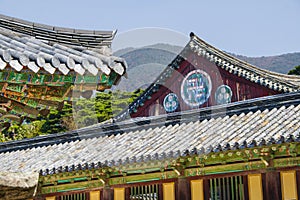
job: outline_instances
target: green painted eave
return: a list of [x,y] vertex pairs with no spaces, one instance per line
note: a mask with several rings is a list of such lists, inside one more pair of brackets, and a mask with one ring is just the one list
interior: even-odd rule
[[120,75],[113,71],[108,75],[104,74],[100,74],[95,76],[90,74],[81,75],[74,73],[68,74],[70,75],[57,74],[37,73],[36,74],[29,71],[24,71],[20,72],[3,70],[4,71],[0,71],[0,83],[7,83],[17,85],[25,84],[39,86],[62,86],[66,84],[75,84],[73,85],[80,84],[99,84],[103,85],[112,86]]

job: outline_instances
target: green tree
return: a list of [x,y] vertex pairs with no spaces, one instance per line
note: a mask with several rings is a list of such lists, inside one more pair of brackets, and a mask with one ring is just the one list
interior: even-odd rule
[[45,133],[42,132],[41,129],[45,122],[45,120],[37,120],[30,123],[21,125],[14,123],[10,126],[8,130],[3,133],[1,133],[2,135],[0,140],[5,141],[14,140],[18,140],[26,138],[30,138],[45,134]]
[[21,125],[17,124],[12,124],[9,129],[4,129],[7,131],[2,131],[0,135],[0,142],[11,140],[15,140],[19,139],[35,137],[39,135],[63,132],[92,125],[98,123],[111,119],[115,115],[119,114],[122,110],[126,109],[128,105],[132,102],[139,96],[140,96],[143,90],[137,90],[133,92],[116,91],[102,92],[97,93],[95,97],[88,99],[81,98],[71,104],[66,102],[62,110],[51,109],[49,113],[46,117],[39,116],[36,120],[25,123]]
[[287,73],[290,75],[300,75],[300,65],[296,66]]
[[62,116],[61,111],[55,110],[50,110],[50,112],[46,118],[42,119],[43,122],[44,120],[43,126],[42,126],[40,131],[45,134],[57,133],[61,132],[66,131],[66,129],[62,124]]

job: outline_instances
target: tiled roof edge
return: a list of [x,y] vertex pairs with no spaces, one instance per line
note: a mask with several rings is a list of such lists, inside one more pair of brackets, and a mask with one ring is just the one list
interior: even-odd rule
[[243,113],[255,112],[258,110],[277,108],[284,106],[296,105],[300,104],[300,92],[295,93],[290,93],[264,97],[232,103],[225,105],[215,106],[189,111],[174,113],[158,116],[143,118],[136,118],[116,123],[100,125],[81,129],[64,133],[53,134],[27,139],[2,143],[0,145],[0,152],[9,152],[23,149],[34,148],[40,146],[45,146],[90,138],[100,137],[114,135],[137,130],[153,128],[160,126],[174,125],[186,122],[196,121],[220,117],[236,115]]
[[[48,168],[44,170],[41,169],[39,172],[41,176],[44,176],[68,172],[72,172],[82,170],[87,170],[103,168],[117,168],[120,172],[120,167],[125,166],[129,169],[129,166],[134,167],[137,163],[140,168],[140,163],[146,164],[150,162],[159,162],[163,161],[164,165],[169,162],[170,163],[174,162],[175,159],[185,158],[193,156],[204,156],[212,155],[229,151],[237,151],[244,150],[250,152],[249,149],[261,148],[262,151],[266,147],[274,148],[279,149],[280,145],[283,145],[291,143],[300,143],[300,135],[298,134],[297,136],[291,135],[284,137],[282,136],[276,139],[272,137],[266,140],[264,139],[258,141],[254,140],[248,143],[245,140],[242,144],[236,143],[232,145],[228,143],[223,146],[219,144],[215,146],[210,146],[205,149],[203,147],[198,149],[195,147],[191,147],[191,149],[187,149],[182,151],[174,151],[164,152],[160,154],[156,153],[152,155],[151,154],[139,156],[127,157],[123,159],[115,160],[106,160],[103,162],[94,162],[88,163],[88,162],[75,165],[65,166],[59,166],[55,168]],[[290,157],[294,153],[287,153]],[[242,161],[237,159],[234,161],[230,161],[231,162]],[[219,161],[220,164],[223,161]]]
[[51,26],[43,24],[30,22],[25,20],[15,18],[6,16],[0,14],[0,27],[1,27],[23,34],[32,36],[37,38],[42,37],[39,39],[47,40],[47,38],[45,37],[54,36],[48,41],[51,42],[64,43],[69,40],[70,37],[78,39],[79,42],[76,43],[68,42],[68,44],[76,46],[83,46],[93,48],[97,48],[103,46],[110,46],[113,39],[114,39],[117,30],[111,31],[89,30],[76,29],[61,27]]
[[[222,68],[231,73],[236,74],[243,77],[248,80],[252,82],[258,83],[271,89],[286,92],[293,92],[300,89],[300,84],[295,84],[295,82],[300,82],[299,76],[288,75],[270,71],[265,69],[262,69],[246,62],[235,57],[207,43],[193,33],[190,34],[191,39],[188,45],[191,49],[193,51],[199,55],[206,58],[212,62],[216,63],[217,66]],[[278,86],[275,84],[277,83],[281,84]]]

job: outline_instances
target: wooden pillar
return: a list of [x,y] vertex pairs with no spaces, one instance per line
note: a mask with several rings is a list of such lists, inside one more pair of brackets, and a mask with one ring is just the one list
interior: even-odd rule
[[191,191],[191,200],[204,200],[204,190],[203,181],[202,179],[200,180],[192,180],[190,185]]
[[175,191],[174,182],[170,182],[172,183],[163,183],[163,200],[175,200]]
[[125,188],[114,188],[114,200],[125,200]]
[[183,177],[182,177],[178,178],[178,180],[176,190],[176,199],[182,200],[181,199],[187,200],[191,199],[191,195],[189,194],[191,194],[190,185],[189,181],[185,178]]
[[[244,200],[249,200],[249,194],[248,196],[249,192],[248,180],[248,176],[247,175],[243,175],[242,177],[243,181],[243,185],[244,195]],[[262,187],[261,188],[261,195],[262,193]],[[262,184],[260,185],[262,186]]]
[[114,190],[109,187],[104,187],[103,190],[103,200],[114,200]]
[[158,187],[158,199],[163,199],[163,184],[159,184]]
[[282,194],[283,200],[294,199],[298,199],[297,190],[296,176],[296,172],[294,171],[283,171],[280,173],[281,177],[281,182]]
[[210,199],[211,198],[210,195],[210,188],[209,179],[205,179],[203,180],[204,194],[204,199]]
[[271,172],[266,172],[266,173],[262,175],[263,189],[263,195],[264,199],[281,200],[282,198],[281,192],[280,173],[275,171],[269,171]]
[[300,171],[298,170],[296,170],[296,178],[297,192],[298,197],[300,197]]
[[248,177],[248,184],[249,200],[262,200],[263,198],[262,181],[261,174],[249,174]]
[[93,200],[100,200],[100,191],[90,191],[89,196],[91,197],[88,199]]
[[130,199],[130,194],[131,196],[130,191],[130,187],[126,187],[128,188],[125,188],[125,199],[128,200]]

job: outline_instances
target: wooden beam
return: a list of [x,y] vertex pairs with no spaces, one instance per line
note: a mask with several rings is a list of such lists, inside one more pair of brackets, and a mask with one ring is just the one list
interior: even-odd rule
[[90,90],[95,90],[97,89],[97,85],[95,84],[87,84],[83,83],[85,84],[75,84],[73,90],[81,91]]
[[[13,99],[13,95],[9,94],[8,95],[7,93],[6,98],[11,99],[12,99],[19,102],[31,107],[35,107],[34,108],[38,106],[47,106],[55,108],[60,106],[63,101],[64,100],[58,101],[51,100],[47,99],[43,100],[37,98],[23,97],[20,96],[20,100]],[[36,102],[36,105],[31,105],[33,104],[29,102],[31,101]]]
[[4,118],[14,121],[19,122],[17,123],[21,123],[22,119],[22,118],[16,115],[10,114],[5,114],[0,117],[1,119]]
[[73,86],[72,86],[68,87],[68,88],[62,97],[64,100],[68,95],[68,94],[72,92]]
[[[10,97],[14,96],[18,97],[25,98],[33,99],[46,102],[48,101],[49,103],[47,104],[52,105],[54,104],[51,102],[60,102],[64,100],[63,93],[64,95],[64,91],[62,90],[59,91],[63,94],[61,95],[54,95],[45,93],[41,92],[41,93],[29,91],[25,91],[29,93],[26,96],[25,93],[18,92],[14,91],[6,90],[4,94],[6,96],[10,96]],[[55,92],[51,92],[54,94],[57,94],[58,89],[56,89]]]
[[6,102],[7,104],[10,100],[11,104],[9,108],[9,109],[14,111],[20,114],[24,113],[22,112],[26,113],[36,116],[39,114],[39,110],[36,109],[32,107],[28,106],[23,103],[17,101],[6,97],[0,96],[0,101],[2,102]]

